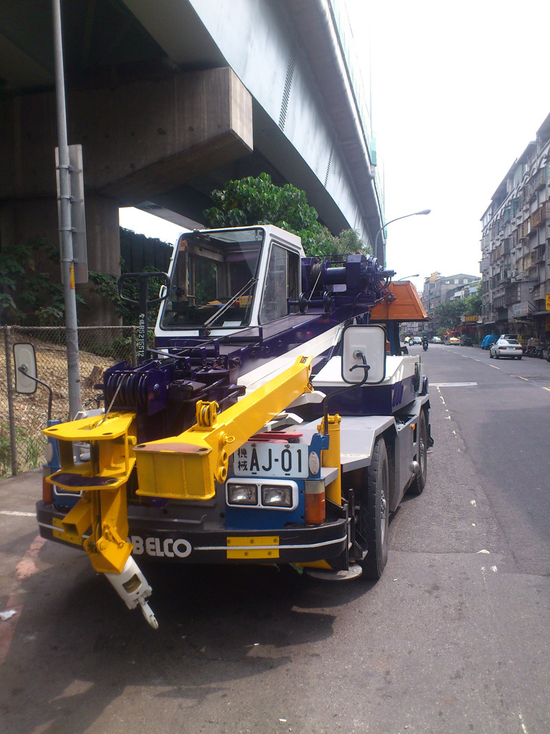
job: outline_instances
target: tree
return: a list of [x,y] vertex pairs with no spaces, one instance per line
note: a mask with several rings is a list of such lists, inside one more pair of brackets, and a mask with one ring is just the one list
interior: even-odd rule
[[257,177],[248,177],[243,179],[229,181],[223,190],[215,190],[210,194],[215,206],[203,212],[209,227],[216,228],[242,226],[248,226],[258,224],[273,224],[299,236],[307,256],[330,256],[358,252],[367,253],[369,249],[354,230],[344,230],[337,236],[332,235],[328,228],[319,222],[317,211],[308,204],[305,192],[289,184],[278,186],[273,183],[269,174],[262,173]]
[[466,315],[477,315],[481,314],[482,306],[481,281],[477,287],[476,293],[475,293],[463,300],[466,305],[464,313]]
[[465,300],[455,300],[451,301],[445,302],[436,307],[435,314],[440,326],[447,330],[455,329],[460,326],[462,314],[465,312],[466,306]]

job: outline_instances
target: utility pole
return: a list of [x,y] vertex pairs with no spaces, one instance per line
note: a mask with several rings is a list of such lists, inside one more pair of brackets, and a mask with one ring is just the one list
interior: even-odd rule
[[56,98],[58,131],[58,202],[61,268],[64,291],[66,326],[66,340],[68,371],[69,417],[71,420],[81,408],[80,375],[75,280],[75,266],[71,220],[71,198],[70,161],[67,130],[64,75],[60,0],[52,0],[54,40]]

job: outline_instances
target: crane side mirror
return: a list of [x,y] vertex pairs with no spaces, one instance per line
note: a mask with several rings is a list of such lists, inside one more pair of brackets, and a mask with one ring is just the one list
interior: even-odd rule
[[386,344],[386,331],[381,325],[352,325],[345,327],[342,338],[342,380],[349,384],[377,384],[385,380]]
[[29,343],[17,343],[13,345],[13,350],[15,366],[15,388],[16,392],[26,394],[33,394],[37,388],[37,382],[36,378],[37,372],[35,350],[33,344]]

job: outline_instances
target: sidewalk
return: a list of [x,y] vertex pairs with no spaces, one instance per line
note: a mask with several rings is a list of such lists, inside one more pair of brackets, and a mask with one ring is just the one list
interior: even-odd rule
[[34,515],[35,504],[42,496],[42,469],[40,468],[31,471],[25,472],[14,477],[0,479],[0,513],[13,512],[32,512]]

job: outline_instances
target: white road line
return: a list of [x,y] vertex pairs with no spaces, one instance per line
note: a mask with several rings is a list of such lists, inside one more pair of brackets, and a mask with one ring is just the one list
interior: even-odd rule
[[36,517],[35,513],[28,512],[14,511],[0,511],[0,515],[16,516],[27,517]]
[[442,387],[474,387],[479,383],[475,382],[430,382],[430,387],[435,387],[439,388]]

